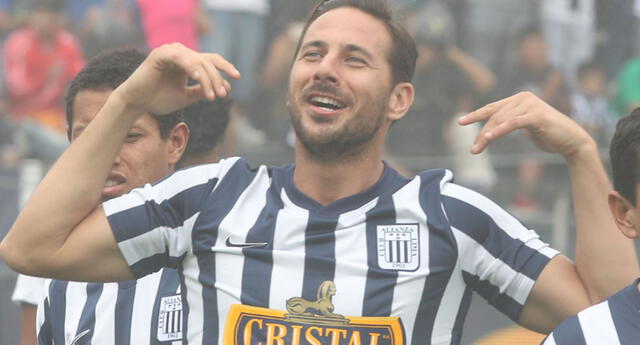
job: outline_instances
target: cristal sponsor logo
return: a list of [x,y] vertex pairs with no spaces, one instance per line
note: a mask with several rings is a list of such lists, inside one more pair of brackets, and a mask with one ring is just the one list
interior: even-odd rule
[[311,301],[298,297],[294,297],[287,300],[287,312],[237,304],[231,306],[227,321],[224,340],[224,345],[400,345],[404,344],[404,336],[400,320],[396,317],[347,317],[332,312],[334,308],[331,299],[335,291],[335,283],[327,281],[318,288],[318,300]]

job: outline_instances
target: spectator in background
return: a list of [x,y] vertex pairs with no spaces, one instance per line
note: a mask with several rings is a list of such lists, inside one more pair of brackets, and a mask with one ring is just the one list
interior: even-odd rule
[[167,43],[179,42],[192,49],[199,50],[199,32],[202,30],[207,30],[201,16],[199,9],[199,0],[183,0],[179,1],[171,0],[136,0],[139,7],[148,49],[152,49]]
[[83,67],[84,59],[79,42],[68,32],[61,27],[60,4],[54,1],[39,1],[34,6],[29,16],[27,25],[12,32],[5,42],[3,56],[5,61],[4,72],[6,76],[6,89],[8,100],[8,111],[13,120],[17,122],[23,139],[25,154],[53,162],[66,146],[64,135],[64,112],[63,101],[64,91],[71,78]]
[[616,81],[616,95],[613,102],[616,113],[620,116],[629,113],[639,106],[640,106],[640,83],[638,82],[640,79],[640,58],[632,58],[626,62],[618,74]]
[[426,4],[417,14],[413,21],[416,25],[413,29],[419,55],[413,80],[416,96],[412,107],[402,121],[395,124],[389,135],[388,146],[391,152],[397,155],[446,156],[451,153],[445,139],[445,135],[453,117],[463,112],[469,112],[474,108],[477,97],[491,91],[495,83],[494,75],[489,69],[454,45],[455,24],[445,4],[440,1],[433,1]]
[[[498,81],[497,98],[502,98],[517,92],[528,91],[533,93],[552,106],[565,114],[570,113],[570,91],[561,73],[553,67],[548,57],[547,44],[538,26],[530,26],[521,31],[518,37],[517,60],[502,71],[501,76]],[[539,159],[525,155],[519,164],[517,185],[519,189],[514,196],[510,206],[513,211],[520,211],[520,216],[540,210],[540,202],[534,194],[534,190],[539,190],[539,181],[543,171],[543,166]],[[514,138],[510,148],[516,149],[516,154],[535,152],[529,142],[519,138]]]
[[234,141],[235,132],[242,133],[242,136],[238,136],[238,144],[242,146],[253,147],[264,144],[266,138],[263,132],[254,128],[260,119],[253,119],[249,116],[262,116],[262,107],[257,111],[251,111],[252,109],[255,92],[254,88],[257,82],[257,74],[262,60],[258,58],[263,55],[263,45],[265,38],[265,23],[270,10],[270,2],[266,0],[202,0],[202,6],[212,30],[201,37],[201,47],[203,52],[214,52],[219,54],[236,66],[242,74],[242,78],[232,82],[232,95],[234,99],[234,105],[232,109],[232,124],[229,130],[230,137]]
[[598,64],[594,62],[585,62],[580,65],[577,70],[577,83],[576,88],[571,97],[571,105],[572,109],[571,116],[577,123],[587,130],[600,146],[605,146],[608,141],[615,126],[615,119],[611,110],[606,91],[606,75],[604,69]]
[[540,2],[541,28],[548,47],[549,59],[554,66],[559,69],[569,84],[576,85],[576,71],[579,65],[593,57],[595,48],[595,0],[573,0],[569,1],[543,0]]
[[65,0],[65,12],[70,28],[80,40],[87,58],[93,57],[104,50],[130,45],[141,46],[145,43],[138,17],[138,10],[134,0]]

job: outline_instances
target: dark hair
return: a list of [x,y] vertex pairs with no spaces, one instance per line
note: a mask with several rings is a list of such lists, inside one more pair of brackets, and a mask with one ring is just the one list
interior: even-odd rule
[[186,147],[181,159],[183,161],[193,156],[197,156],[209,153],[216,145],[223,135],[229,122],[229,111],[232,101],[228,98],[216,98],[213,102],[202,100],[190,105],[184,109],[184,119],[190,130],[189,139]]
[[600,64],[596,61],[588,61],[581,63],[578,67],[576,72],[577,74],[577,78],[580,79],[584,77],[587,73],[595,71],[604,71],[602,65]]
[[[73,110],[74,101],[78,93],[84,90],[101,91],[110,90],[114,90],[130,76],[146,58],[146,54],[134,48],[122,48],[104,51],[90,60],[71,82],[65,98],[66,114],[66,119],[68,128],[67,133],[70,140],[73,119],[74,115]],[[182,109],[172,113],[160,116],[153,116],[158,123],[160,135],[163,140],[167,138],[171,129],[178,123],[183,121],[182,116]]]
[[620,119],[617,124],[610,146],[610,157],[612,169],[614,189],[617,191],[635,206],[636,202],[636,186],[639,181],[640,169],[640,108],[636,108],[631,114]]
[[394,84],[402,82],[410,82],[413,76],[415,69],[415,65],[418,54],[415,42],[413,38],[397,19],[395,18],[387,0],[325,0],[318,5],[312,13],[305,25],[296,48],[294,58],[298,55],[304,37],[310,25],[321,16],[329,11],[343,7],[352,7],[372,16],[382,22],[386,27],[391,37],[392,43],[391,50],[387,58],[391,66],[392,76]]

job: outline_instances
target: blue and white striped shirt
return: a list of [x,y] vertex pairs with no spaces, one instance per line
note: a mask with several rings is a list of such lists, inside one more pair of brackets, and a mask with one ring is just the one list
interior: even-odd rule
[[476,291],[512,319],[517,319],[539,273],[557,252],[541,241],[537,235],[485,197],[452,183],[452,174],[445,170],[430,170],[408,180],[386,165],[381,179],[367,190],[323,206],[301,193],[293,184],[293,166],[251,169],[244,159],[232,158],[220,162],[179,171],[155,185],[137,189],[122,197],[108,201],[103,206],[121,251],[134,274],[139,277],[165,266],[179,267],[184,281],[184,329],[189,344],[242,344],[248,340],[309,344],[329,343],[343,339],[344,343],[413,344],[458,344],[472,291]]
[[634,283],[600,303],[586,309],[564,321],[543,341],[543,345],[635,345],[640,343],[640,293],[638,286],[640,279],[637,279]]
[[128,344],[143,345],[169,345],[182,344],[182,310],[179,275],[177,271],[167,268],[144,277],[140,279],[117,283],[86,283],[49,280],[45,298],[38,307],[37,322],[37,336],[39,345],[124,345]]

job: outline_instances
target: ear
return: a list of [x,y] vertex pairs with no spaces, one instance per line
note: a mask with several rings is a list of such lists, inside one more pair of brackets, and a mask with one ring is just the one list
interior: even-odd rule
[[179,161],[183,154],[186,148],[187,143],[189,138],[189,129],[185,122],[180,122],[174,126],[171,130],[167,139],[167,144],[169,163],[175,165]]
[[412,84],[408,82],[397,83],[392,91],[389,100],[388,109],[389,107],[389,119],[393,121],[401,119],[406,113],[412,104],[414,97],[414,89]]
[[633,239],[638,238],[638,229],[635,228],[640,224],[636,224],[637,222],[635,208],[628,200],[616,191],[610,191],[608,197],[608,203],[616,224],[622,233],[627,237]]

